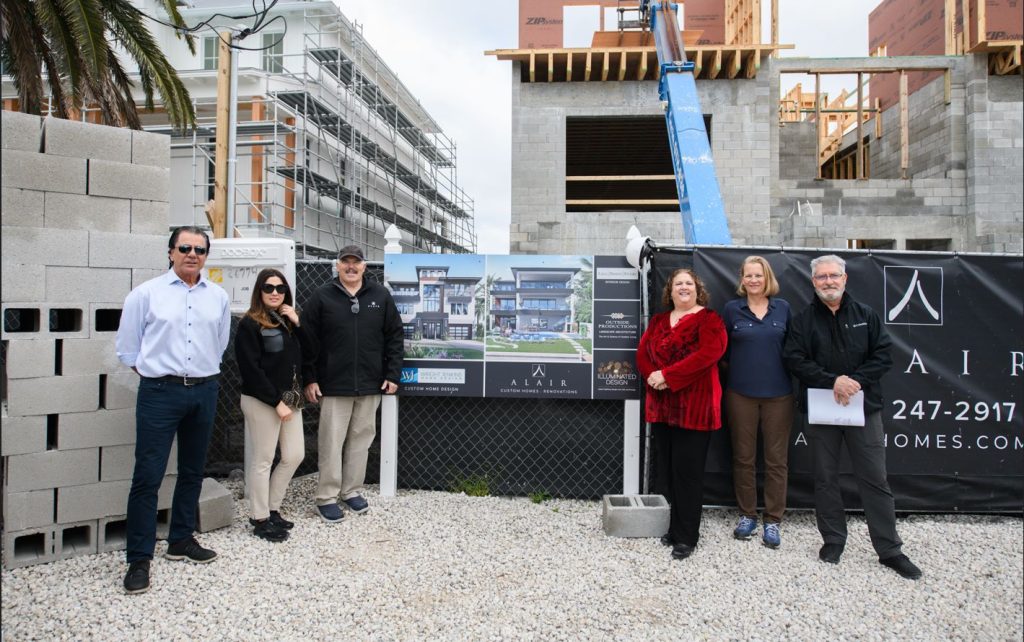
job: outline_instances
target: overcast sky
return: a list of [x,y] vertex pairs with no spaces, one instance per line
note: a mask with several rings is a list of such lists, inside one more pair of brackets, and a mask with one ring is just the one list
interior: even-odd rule
[[[510,49],[518,47],[518,0],[334,0],[346,16],[362,25],[364,36],[457,145],[458,182],[469,197],[474,200],[479,254],[508,254],[510,211],[510,117],[511,63],[498,61],[482,52],[493,49]],[[779,0],[779,42],[797,46],[794,50],[783,52],[782,56],[843,57],[867,55],[867,16],[879,1]],[[840,86],[855,90],[855,77],[838,77],[823,89],[837,91]],[[762,21],[765,43],[770,40],[770,0],[761,0],[766,14]],[[784,78],[784,90],[799,80],[795,75]],[[813,90],[813,85],[805,85],[805,91]]]

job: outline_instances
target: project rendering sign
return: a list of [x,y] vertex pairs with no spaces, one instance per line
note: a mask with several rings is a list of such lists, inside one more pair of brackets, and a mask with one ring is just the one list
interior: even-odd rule
[[385,260],[385,279],[402,317],[406,339],[401,394],[419,396],[466,396],[598,399],[639,399],[639,379],[635,371],[634,353],[640,337],[640,285],[637,273],[622,257],[587,256],[425,255],[388,255]]

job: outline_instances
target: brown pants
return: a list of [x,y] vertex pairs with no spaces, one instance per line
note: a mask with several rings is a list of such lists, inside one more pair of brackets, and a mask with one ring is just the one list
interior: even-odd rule
[[785,510],[788,479],[788,445],[793,416],[793,395],[771,398],[751,398],[727,389],[725,396],[726,406],[732,442],[734,487],[739,509],[742,515],[757,518],[756,454],[759,423],[762,432],[765,473],[764,491],[765,509],[764,522],[769,523],[780,523]]

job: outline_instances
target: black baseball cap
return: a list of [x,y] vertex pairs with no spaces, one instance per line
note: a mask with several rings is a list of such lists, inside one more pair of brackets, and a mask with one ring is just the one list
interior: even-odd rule
[[340,249],[338,256],[338,260],[342,260],[347,257],[353,257],[357,258],[361,261],[365,261],[365,260],[362,248],[357,245],[347,245]]

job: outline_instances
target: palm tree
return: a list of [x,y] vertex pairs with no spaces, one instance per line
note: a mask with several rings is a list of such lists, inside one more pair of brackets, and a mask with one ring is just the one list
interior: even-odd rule
[[[132,93],[133,84],[119,61],[115,47],[121,47],[138,65],[140,83],[145,96],[145,107],[152,111],[154,88],[158,91],[171,124],[180,131],[194,125],[195,116],[189,93],[145,24],[147,17],[128,0],[3,0],[0,4],[0,62],[3,73],[11,76],[18,91],[20,111],[39,115],[45,98],[44,84],[49,87],[51,111],[58,117],[68,118],[71,113],[90,105],[99,106],[106,124],[141,129],[141,123]],[[174,25],[185,26],[174,0],[160,0]],[[185,37],[191,52],[195,53],[194,38],[190,35]]]

